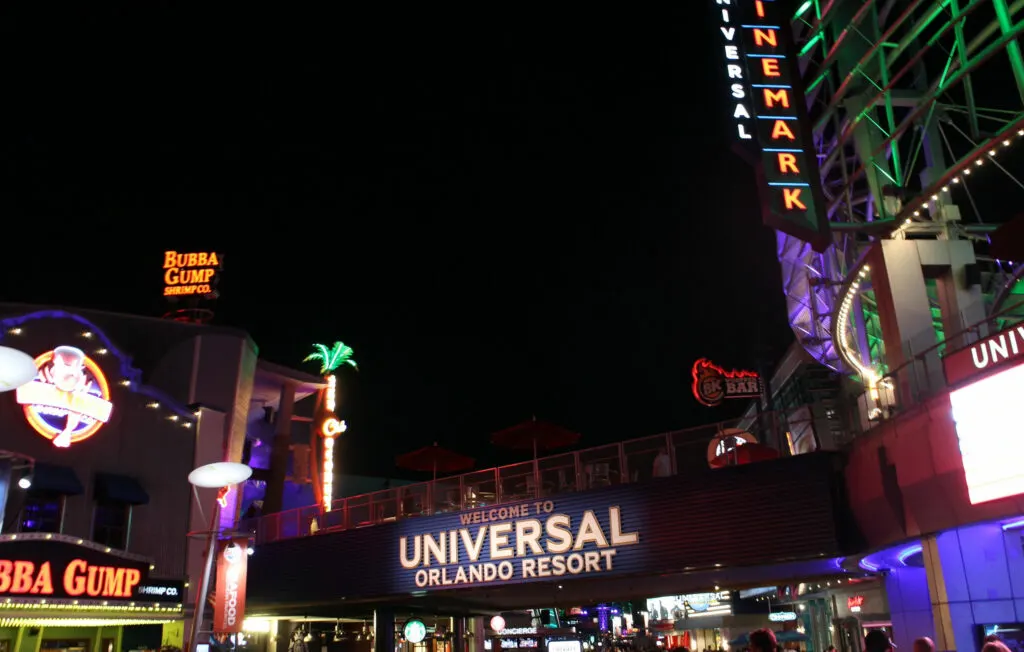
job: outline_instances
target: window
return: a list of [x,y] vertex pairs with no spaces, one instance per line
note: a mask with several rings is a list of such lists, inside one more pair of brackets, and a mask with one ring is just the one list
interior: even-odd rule
[[65,499],[61,496],[31,493],[26,495],[20,518],[20,532],[41,532],[60,533],[62,524],[62,513]]
[[93,534],[92,539],[97,543],[113,548],[126,549],[128,531],[130,526],[130,507],[126,505],[117,503],[97,503],[94,509],[93,522]]

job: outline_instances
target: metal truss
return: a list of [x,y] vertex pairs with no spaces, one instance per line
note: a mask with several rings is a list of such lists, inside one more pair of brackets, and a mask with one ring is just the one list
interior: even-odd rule
[[[975,238],[984,247],[985,233],[1009,216],[978,205],[968,186],[982,174],[1001,175],[1008,191],[1023,193],[1004,204],[1024,201],[1024,186],[996,154],[1024,137],[1024,61],[1017,38],[1024,31],[1023,0],[864,0],[796,0],[801,3],[793,17],[793,31],[800,53],[800,66],[835,243],[823,254],[816,254],[804,243],[779,233],[778,248],[792,325],[799,340],[817,360],[837,370],[845,368],[832,342],[832,319],[851,270],[868,244],[875,239],[910,234],[916,237]],[[1005,283],[991,283],[993,294],[1009,293]]]

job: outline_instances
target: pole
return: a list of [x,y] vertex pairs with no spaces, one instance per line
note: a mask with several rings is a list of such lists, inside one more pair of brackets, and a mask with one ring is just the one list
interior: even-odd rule
[[193,616],[188,639],[188,649],[194,652],[197,648],[198,636],[204,617],[205,606],[208,593],[213,562],[216,553],[218,524],[220,512],[220,502],[215,502],[208,535],[208,543],[204,565],[204,569],[196,599],[193,611]]

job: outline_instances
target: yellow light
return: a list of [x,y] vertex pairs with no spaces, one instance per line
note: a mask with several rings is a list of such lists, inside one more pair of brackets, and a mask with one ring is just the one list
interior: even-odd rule
[[336,378],[333,374],[326,377],[327,382],[326,397],[325,396],[327,412],[334,412],[336,405]]
[[169,619],[133,619],[119,618],[115,619],[99,618],[6,618],[0,620],[0,627],[90,627],[167,624],[175,621]]

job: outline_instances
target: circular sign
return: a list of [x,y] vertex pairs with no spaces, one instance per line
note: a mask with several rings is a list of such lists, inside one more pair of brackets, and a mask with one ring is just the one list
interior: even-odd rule
[[93,436],[111,418],[112,406],[109,385],[100,367],[81,350],[70,346],[60,346],[35,358],[35,365],[38,371],[35,379],[19,387],[16,391],[17,402],[22,405],[27,421],[42,436],[53,441],[55,446],[64,448]]
[[501,615],[497,615],[492,617],[490,621],[490,627],[493,631],[498,632],[505,629],[506,623],[505,619]]
[[406,622],[403,629],[403,633],[406,640],[411,643],[421,643],[426,637],[427,630],[425,625],[420,619],[411,619]]

